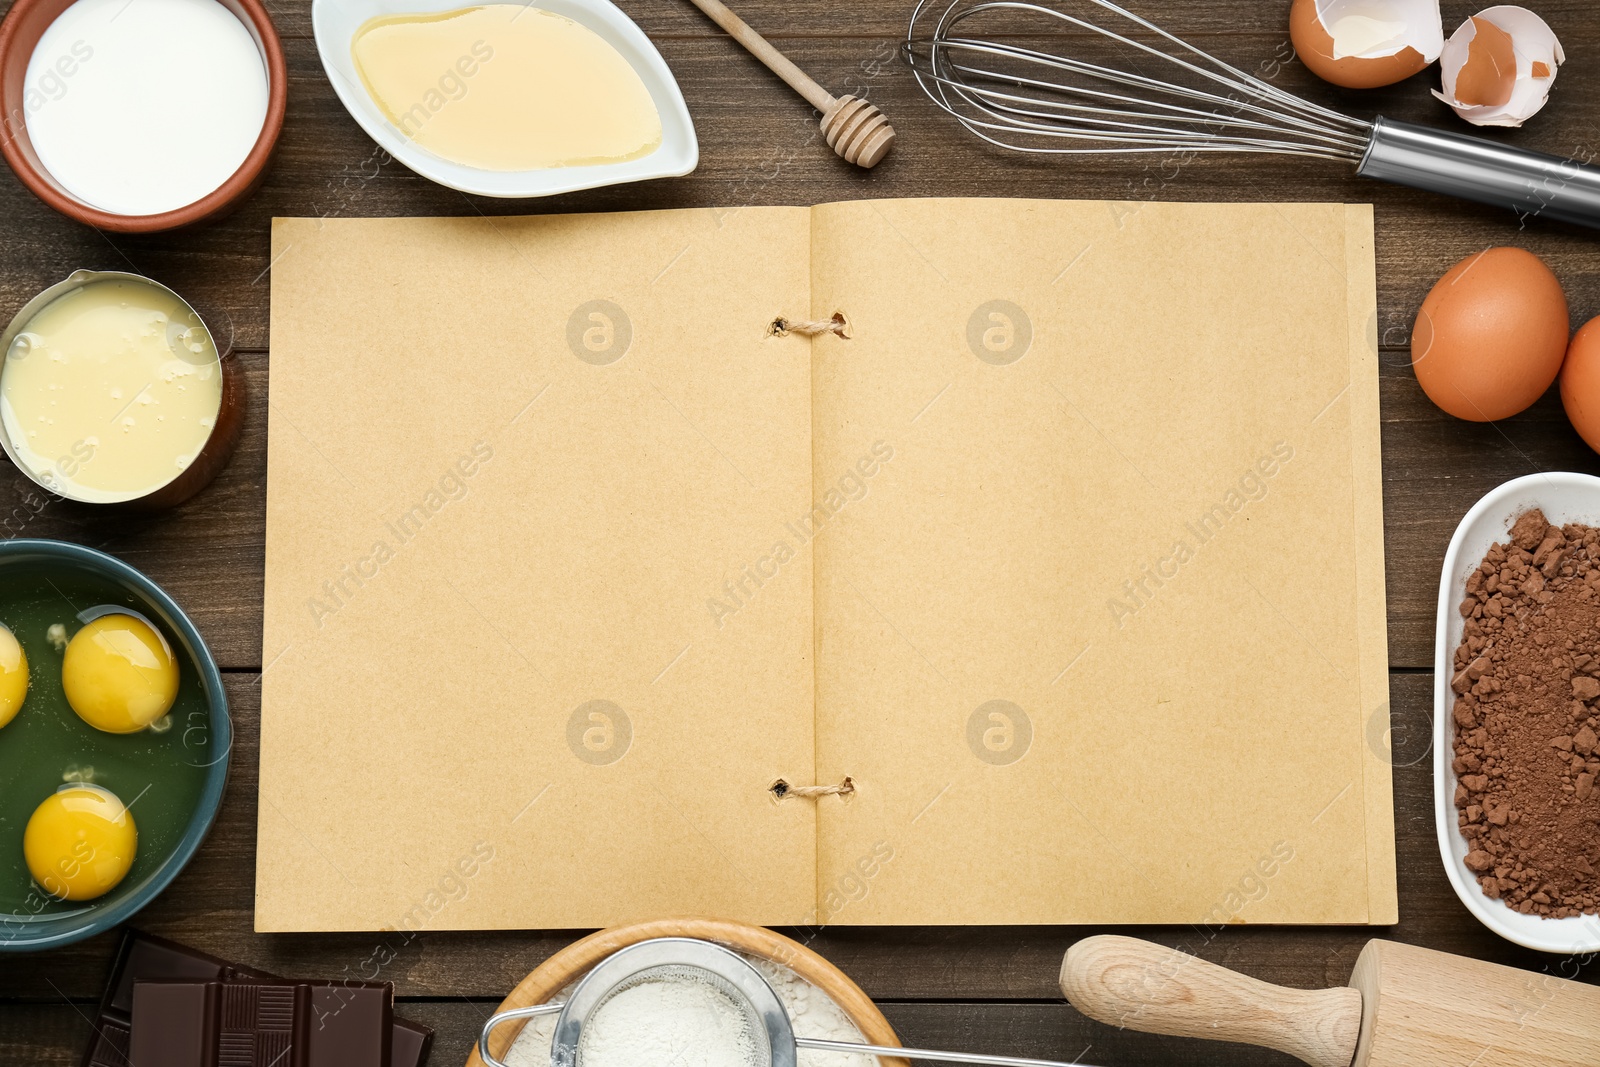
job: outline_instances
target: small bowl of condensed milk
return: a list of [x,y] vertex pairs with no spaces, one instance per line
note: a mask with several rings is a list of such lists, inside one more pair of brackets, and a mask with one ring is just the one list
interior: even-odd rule
[[54,496],[84,504],[153,512],[177,505],[203,489],[225,465],[241,433],[245,409],[245,381],[236,360],[224,353],[196,311],[175,292],[152,280],[130,273],[79,271],[30,300],[0,336],[0,447],[26,476]]
[[698,163],[698,144],[690,114],[670,69],[645,33],[609,0],[542,0],[537,4],[496,0],[312,0],[312,22],[320,57],[335,91],[356,121],[389,155],[418,174],[444,186],[477,195],[508,198],[537,197],[607,185],[688,174]]

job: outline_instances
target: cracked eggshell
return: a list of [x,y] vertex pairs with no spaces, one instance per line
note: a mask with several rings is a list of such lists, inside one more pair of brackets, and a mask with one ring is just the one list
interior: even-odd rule
[[1519,127],[1544,107],[1565,54],[1555,34],[1540,16],[1522,7],[1506,5],[1487,8],[1462,24],[1445,44],[1441,58],[1442,90],[1433,93],[1469,123],[1481,126]]
[[1311,71],[1327,81],[1346,88],[1371,88],[1393,84],[1419,72],[1438,59],[1445,44],[1438,0],[1295,0],[1290,13],[1290,35],[1297,54]]

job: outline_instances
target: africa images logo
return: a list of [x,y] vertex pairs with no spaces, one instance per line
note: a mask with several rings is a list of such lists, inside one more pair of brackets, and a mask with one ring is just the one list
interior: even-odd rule
[[593,366],[607,366],[621,360],[631,346],[632,330],[630,319],[620,306],[608,300],[598,299],[586,302],[575,309],[569,317],[566,330],[566,337],[569,348],[578,359]]
[[615,702],[596,698],[579,705],[569,716],[566,733],[569,749],[583,762],[597,766],[611,765],[622,759],[631,747],[632,725],[628,714]]
[[1033,736],[1032,720],[1020,706],[1011,701],[996,699],[982,704],[971,713],[967,722],[966,735],[969,748],[980,761],[996,766],[1006,766],[1020,761],[1029,750]]
[[1009,301],[996,299],[980,305],[969,318],[966,333],[968,347],[979,360],[994,366],[1005,366],[1015,363],[1026,355],[1031,346],[1033,331],[1030,319],[1021,307]]

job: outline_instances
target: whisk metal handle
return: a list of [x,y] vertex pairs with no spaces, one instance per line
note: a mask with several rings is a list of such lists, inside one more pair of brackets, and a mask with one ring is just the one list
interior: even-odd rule
[[1600,169],[1569,159],[1499,144],[1485,139],[1387,119],[1378,118],[1357,173],[1367,177],[1507,208],[1522,216],[1554,219],[1600,229]]

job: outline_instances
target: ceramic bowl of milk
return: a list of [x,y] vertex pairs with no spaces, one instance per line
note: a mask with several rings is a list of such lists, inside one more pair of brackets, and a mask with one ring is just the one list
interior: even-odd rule
[[194,309],[170,289],[142,276],[124,273],[80,271],[42,293],[22,309],[0,337],[0,446],[25,475],[53,495],[84,504],[148,511],[172,507],[203,489],[224,466],[240,436],[245,408],[245,384],[236,360],[219,351],[214,337]]
[[279,37],[259,0],[15,0],[0,25],[0,150],[23,183],[51,208],[96,228],[120,232],[158,232],[209,220],[229,211],[255,189],[275,147],[285,116],[287,72]]
[[699,160],[693,123],[671,70],[643,32],[609,0],[548,0],[463,6],[447,0],[314,0],[312,14],[317,46],[327,75],[348,112],[385,151],[415,172],[441,185],[479,195],[510,198],[543,196],[606,185],[688,174]]

